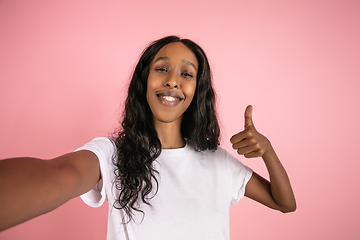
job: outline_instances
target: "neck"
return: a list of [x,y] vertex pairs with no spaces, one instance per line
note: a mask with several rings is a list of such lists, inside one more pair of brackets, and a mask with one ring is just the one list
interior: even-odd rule
[[172,149],[181,148],[185,146],[185,142],[182,136],[181,131],[181,120],[179,124],[179,122],[175,122],[167,123],[156,121],[154,124],[157,131],[157,133],[161,143],[162,149]]

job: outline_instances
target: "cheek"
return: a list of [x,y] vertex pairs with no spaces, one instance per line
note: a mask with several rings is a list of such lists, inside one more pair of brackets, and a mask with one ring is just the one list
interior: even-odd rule
[[147,95],[150,94],[151,94],[151,93],[155,88],[156,90],[157,85],[156,87],[156,81],[151,80],[154,79],[149,75],[147,82]]
[[146,94],[146,98],[149,105],[150,105],[151,98],[152,94],[152,88],[153,90],[152,84],[149,80],[147,84]]
[[184,85],[183,86],[183,90],[187,97],[192,99],[194,95],[196,88],[196,81],[193,81],[189,82]]
[[151,90],[150,91],[158,88],[162,86],[162,81],[164,80],[159,77],[160,76],[154,75],[150,72],[147,80],[147,89]]

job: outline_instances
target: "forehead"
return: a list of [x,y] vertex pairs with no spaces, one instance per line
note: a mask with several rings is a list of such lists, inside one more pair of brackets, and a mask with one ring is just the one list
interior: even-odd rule
[[170,43],[162,47],[155,56],[153,62],[158,60],[159,58],[163,59],[167,59],[167,60],[176,62],[177,61],[182,61],[180,62],[186,61],[192,63],[196,68],[197,70],[198,66],[198,62],[196,57],[194,53],[186,46],[183,43],[179,42],[173,42],[175,43]]

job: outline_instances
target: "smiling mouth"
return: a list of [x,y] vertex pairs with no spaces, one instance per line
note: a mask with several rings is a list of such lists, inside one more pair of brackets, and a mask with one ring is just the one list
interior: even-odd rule
[[174,92],[164,92],[156,94],[159,98],[163,99],[170,102],[181,101],[184,99]]
[[160,102],[163,106],[170,107],[174,107],[180,103],[184,98],[179,96],[177,93],[173,92],[161,92],[156,94]]

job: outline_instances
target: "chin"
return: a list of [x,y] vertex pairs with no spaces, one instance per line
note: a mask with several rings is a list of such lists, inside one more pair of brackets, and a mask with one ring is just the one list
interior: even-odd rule
[[167,113],[161,113],[163,114],[153,115],[154,122],[169,123],[176,123],[181,124],[182,119],[182,115],[175,115]]

